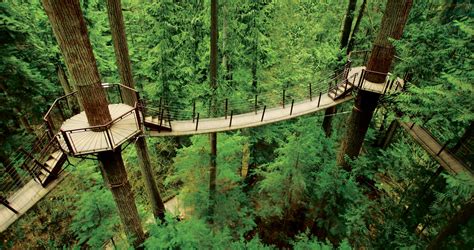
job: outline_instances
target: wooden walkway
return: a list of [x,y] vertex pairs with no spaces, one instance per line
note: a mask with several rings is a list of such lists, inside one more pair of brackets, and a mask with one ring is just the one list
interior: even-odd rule
[[294,118],[319,111],[339,104],[354,98],[350,95],[344,98],[339,99],[335,101],[326,94],[323,94],[321,98],[319,106],[318,105],[318,98],[313,99],[313,101],[306,101],[294,104],[292,114],[290,114],[292,106],[286,105],[285,108],[279,107],[265,110],[265,114],[263,114],[263,110],[259,110],[256,114],[253,112],[232,116],[232,122],[229,115],[226,120],[225,117],[215,118],[201,119],[198,121],[189,120],[179,121],[171,121],[171,131],[149,131],[148,136],[175,136],[192,135],[215,132],[220,132],[260,126]]
[[[261,108],[255,113],[254,111],[247,113],[234,115],[231,120],[230,116],[226,117],[199,119],[199,121],[191,120],[183,120],[171,121],[171,131],[164,130],[162,131],[150,130],[147,134],[150,136],[178,136],[202,134],[206,133],[230,131],[240,129],[260,126],[291,119],[304,115],[313,113],[339,104],[347,101],[353,98],[351,94],[335,100],[326,93],[321,95],[320,100],[318,96],[301,102],[295,103],[292,110],[291,105],[275,107],[265,110],[265,114]],[[383,84],[378,84],[365,81],[360,85],[360,89],[378,93],[392,93],[400,90],[404,85],[404,81],[397,77],[394,82],[398,82],[398,88],[395,83],[390,89],[387,82]],[[348,74],[348,81],[353,85],[358,87],[363,70],[365,70],[365,66],[351,68]],[[157,117],[145,117],[145,125],[152,124],[159,125]],[[167,125],[167,121],[163,124]]]
[[423,147],[443,168],[447,171],[453,174],[457,174],[464,173],[468,174],[471,178],[474,177],[471,171],[465,166],[455,157],[446,150],[442,150],[443,146],[427,131],[422,127],[418,125],[411,123],[405,122],[401,122],[401,126],[413,137],[415,141]]
[[4,206],[0,206],[0,232],[2,232],[8,228],[12,224],[24,214],[39,201],[44,197],[64,179],[68,174],[67,172],[62,172],[57,178],[51,182],[44,189],[39,183],[34,180],[29,181],[27,184],[20,189],[14,194],[8,198],[10,205],[18,211],[18,214],[16,214]]

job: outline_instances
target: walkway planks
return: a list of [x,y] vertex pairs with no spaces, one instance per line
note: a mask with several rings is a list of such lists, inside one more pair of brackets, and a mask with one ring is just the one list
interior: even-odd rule
[[401,122],[401,126],[414,138],[416,142],[422,146],[444,169],[453,174],[466,173],[470,176],[473,177],[473,176],[470,170],[466,168],[463,164],[448,151],[444,150],[440,153],[439,153],[443,146],[427,131],[422,127],[418,125],[411,123],[405,122]]
[[[114,149],[125,141],[142,132],[138,123],[137,118],[133,107],[125,104],[109,104],[109,110],[113,121],[116,120],[109,129],[103,131],[97,132],[88,129],[77,130],[81,128],[88,128],[89,126],[85,112],[82,112],[72,117],[64,122],[61,127],[61,130],[68,131],[75,130],[77,131],[67,132],[67,136],[70,142],[74,152],[68,152],[70,151],[66,144],[62,134],[58,135],[59,142],[64,151],[78,155],[110,150]],[[121,120],[117,118],[122,117]]]
[[8,198],[11,206],[19,212],[17,215],[5,207],[0,205],[0,232],[3,232],[5,230],[32,207],[40,200],[44,197],[66,177],[68,173],[63,171],[58,177],[58,178],[49,183],[47,187],[43,188],[39,183],[34,180],[29,181],[27,184],[20,189],[14,194]]
[[[193,135],[214,132],[220,132],[260,126],[285,120],[316,112],[352,99],[354,97],[350,95],[335,101],[326,94],[323,94],[318,106],[318,98],[314,98],[313,101],[309,101],[309,100],[294,104],[292,113],[290,116],[291,105],[286,105],[285,108],[279,107],[265,110],[265,114],[263,116],[263,110],[259,110],[256,114],[252,112],[233,116],[231,124],[230,119],[229,115],[226,120],[224,117],[216,118],[201,119],[198,121],[189,120],[179,121],[171,121],[171,131],[149,131],[148,136],[174,136]],[[197,129],[196,128],[196,122],[198,122]]]

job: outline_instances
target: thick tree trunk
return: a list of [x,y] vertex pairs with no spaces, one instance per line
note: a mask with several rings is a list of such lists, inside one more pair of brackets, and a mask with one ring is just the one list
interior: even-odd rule
[[[124,21],[120,1],[114,0],[107,0],[107,5],[108,15],[114,47],[118,69],[120,74],[121,84],[134,89],[134,82],[132,74],[131,63],[129,56],[128,47],[126,37]],[[151,163],[145,138],[140,135],[135,143],[135,147],[137,151],[138,159],[140,164],[142,176],[145,180],[145,184],[150,200],[154,217],[163,221],[164,219],[165,208],[155,181],[151,165]],[[129,90],[121,90],[124,97],[124,102],[133,107],[137,101],[137,96]]]
[[[390,67],[395,52],[392,44],[389,39],[400,39],[412,5],[412,0],[389,0],[386,7],[382,20],[382,24],[378,35],[374,43],[371,55],[367,66],[367,70],[381,72],[381,74],[367,74],[366,79],[372,82],[379,83],[383,83]],[[351,168],[345,160],[346,155],[352,159],[358,156],[375,109],[377,105],[380,95],[376,93],[360,90],[357,95],[351,116],[348,121],[348,128],[341,144],[337,159],[337,163],[342,166],[347,170],[351,170]]]
[[116,152],[108,151],[99,153],[98,158],[101,164],[100,165],[102,169],[103,177],[110,189],[112,193],[117,206],[122,223],[129,238],[133,239],[133,244],[136,248],[143,243],[145,239],[145,235],[142,228],[133,193],[130,185],[128,181],[127,175],[121,154],[119,148]]
[[[211,0],[211,17],[210,56],[210,86],[213,91],[213,96],[211,99],[211,116],[216,115],[215,90],[217,89],[218,65],[218,7],[217,0]],[[211,133],[210,136],[210,165],[209,172],[210,176],[209,181],[209,200],[208,217],[208,221],[211,225],[213,222],[214,211],[215,205],[216,187],[217,165],[216,159],[217,157],[217,133]]]
[[91,45],[88,38],[87,28],[80,8],[78,0],[67,0],[61,1],[47,0],[43,0],[43,5],[50,21],[54,33],[65,60],[69,72],[77,86],[79,95],[84,108],[88,121],[91,126],[101,125],[105,124],[111,120],[111,118],[105,93],[101,85],[101,80],[97,68]]
[[[72,78],[77,85],[79,96],[85,110],[86,115],[90,125],[102,125],[112,120],[109,111],[105,93],[102,87],[98,71],[90,42],[88,38],[86,25],[80,8],[80,4],[78,0],[65,0],[61,1],[51,0],[42,0],[43,4],[62,52],[68,69]],[[101,167],[104,179],[109,185],[118,209],[120,217],[125,228],[127,235],[133,239],[133,245],[138,248],[145,238],[132,192],[129,184],[121,155],[121,149],[119,148],[114,151],[102,152],[98,154],[98,158],[101,163]]]
[[363,1],[360,7],[357,19],[350,37],[346,52],[348,54],[352,51],[355,44],[355,37],[359,29],[361,21],[363,17],[367,2],[367,0],[363,0]]
[[462,206],[462,207],[448,222],[447,224],[430,243],[427,249],[431,250],[432,249],[444,249],[443,244],[442,244],[448,236],[456,234],[460,230],[461,226],[466,224],[472,219],[474,212],[474,199],[472,199]]
[[386,7],[384,16],[383,17],[381,27],[377,36],[373,44],[373,46],[367,65],[367,71],[374,71],[380,73],[372,73],[368,72],[365,77],[366,80],[376,83],[385,83],[386,75],[389,72],[392,61],[395,55],[395,49],[390,39],[399,40],[402,36],[405,25],[407,21],[412,4],[412,0],[389,0]]

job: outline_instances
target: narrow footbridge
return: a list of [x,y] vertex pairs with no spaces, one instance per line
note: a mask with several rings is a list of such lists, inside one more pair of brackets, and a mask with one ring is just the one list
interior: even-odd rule
[[432,157],[447,171],[452,174],[466,174],[472,178],[474,177],[474,176],[470,169],[459,159],[446,148],[447,143],[441,144],[428,130],[421,126],[411,122],[401,122],[401,126],[409,133],[418,144],[424,148],[427,153]]
[[[260,126],[286,120],[313,113],[345,102],[353,98],[352,93],[355,89],[374,92],[384,95],[404,90],[405,80],[385,73],[386,82],[377,84],[367,81],[364,77],[368,71],[362,66],[352,68],[350,60],[343,68],[332,75],[315,83],[304,85],[295,85],[279,91],[275,90],[244,98],[230,96],[214,100],[214,106],[208,105],[212,102],[196,101],[188,104],[172,105],[161,102],[157,105],[143,101],[136,90],[119,84],[102,84],[107,94],[112,121],[104,125],[92,127],[88,125],[86,117],[77,100],[75,92],[56,99],[44,117],[45,125],[40,127],[40,132],[32,147],[18,150],[4,172],[0,172],[0,180],[2,184],[0,193],[0,231],[4,230],[43,197],[64,178],[63,169],[69,165],[68,156],[83,157],[104,151],[119,150],[132,143],[137,136],[144,134],[150,136],[178,136],[227,131]],[[124,99],[135,94],[138,100],[133,107],[124,103]],[[376,72],[368,72],[372,74],[379,74]]]

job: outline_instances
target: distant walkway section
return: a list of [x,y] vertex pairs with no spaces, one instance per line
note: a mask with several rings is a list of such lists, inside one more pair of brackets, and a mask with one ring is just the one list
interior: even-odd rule
[[444,169],[449,172],[453,174],[457,174],[464,173],[468,174],[471,178],[474,177],[472,172],[457,158],[447,150],[445,149],[445,145],[440,144],[432,134],[422,127],[413,123],[409,122],[401,122],[401,126],[413,137],[415,141],[423,147]]

